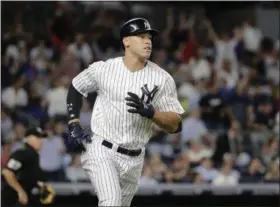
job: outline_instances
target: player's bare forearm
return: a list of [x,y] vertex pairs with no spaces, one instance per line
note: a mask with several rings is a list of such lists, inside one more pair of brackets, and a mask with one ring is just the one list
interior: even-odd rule
[[171,133],[175,132],[178,128],[180,123],[181,123],[181,116],[178,114],[174,112],[163,112],[155,111],[154,115],[152,119],[154,123],[158,125],[160,127],[164,129],[168,132]]
[[76,119],[78,118],[70,120],[69,119],[68,124],[76,122],[80,122],[80,119]]
[[17,192],[23,191],[23,189],[19,182],[17,180],[15,175],[12,171],[7,169],[3,169],[3,172],[2,173],[5,178],[5,179],[9,186],[15,190]]

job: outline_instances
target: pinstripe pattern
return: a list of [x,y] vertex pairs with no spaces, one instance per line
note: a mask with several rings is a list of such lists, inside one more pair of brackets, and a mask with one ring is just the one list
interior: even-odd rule
[[[125,66],[121,57],[110,59],[104,62],[102,61],[94,63],[74,78],[72,82],[74,87],[82,94],[86,97],[89,92],[97,91],[98,95],[93,109],[91,121],[91,127],[93,134],[92,143],[86,145],[87,151],[81,155],[82,164],[89,176],[99,199],[99,206],[130,206],[132,199],[138,188],[138,183],[140,178],[143,165],[145,146],[151,135],[152,121],[137,114],[132,114],[127,112],[128,107],[125,101],[128,91],[136,94],[140,97],[143,95],[141,89],[146,83],[150,91],[156,84],[159,89],[152,102],[156,109],[160,111],[173,111],[179,113],[184,113],[183,109],[177,99],[176,87],[174,81],[170,75],[155,64],[150,62],[141,70],[134,72],[130,72]],[[118,145],[128,149],[143,149],[143,153],[137,157],[126,156],[116,152]],[[104,139],[114,144],[114,149],[109,149],[101,145]]]
[[160,90],[155,96],[153,101],[154,107],[160,111],[173,111],[179,113],[183,113],[183,109],[177,99],[176,87],[173,79],[168,73],[157,66],[157,65],[149,61],[145,68],[139,71],[134,72],[130,72],[124,65],[121,57],[118,58],[110,59],[105,62],[101,61],[93,64],[73,79],[73,86],[86,97],[89,92],[96,90],[98,94],[92,116],[91,125],[92,131],[112,142],[129,149],[135,149],[144,147],[151,135],[151,127],[152,121],[135,114],[131,114],[127,112],[128,107],[126,104],[124,99],[127,95],[128,91],[135,93],[141,97],[142,93],[141,88],[144,84],[148,84],[148,88],[151,90],[155,84],[158,86]]

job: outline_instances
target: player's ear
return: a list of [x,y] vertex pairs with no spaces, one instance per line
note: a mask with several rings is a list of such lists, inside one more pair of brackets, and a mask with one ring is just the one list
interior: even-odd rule
[[129,46],[129,37],[124,37],[123,40],[123,44],[125,48]]

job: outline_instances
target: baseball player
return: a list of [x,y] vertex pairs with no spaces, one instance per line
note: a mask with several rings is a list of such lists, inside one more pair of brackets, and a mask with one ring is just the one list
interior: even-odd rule
[[[75,77],[72,81],[67,98],[67,104],[69,115],[69,130],[70,136],[68,141],[72,145],[83,147],[81,158],[82,166],[87,173],[97,194],[99,202],[98,206],[130,206],[134,195],[137,191],[144,160],[145,146],[151,136],[153,123],[164,129],[170,133],[178,133],[181,129],[181,114],[185,112],[177,99],[176,85],[172,77],[164,70],[154,63],[148,60],[151,54],[153,38],[157,35],[158,31],[152,29],[148,21],[142,18],[135,18],[128,21],[122,26],[120,31],[121,43],[124,50],[124,56],[110,59],[106,61],[95,62]],[[98,95],[93,109],[91,123],[92,137],[89,136],[80,125],[79,120],[79,115],[82,103],[82,96],[87,97],[88,93],[96,91]]]

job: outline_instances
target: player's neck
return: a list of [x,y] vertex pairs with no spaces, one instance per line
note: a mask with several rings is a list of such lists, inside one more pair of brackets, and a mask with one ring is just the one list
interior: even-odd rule
[[127,52],[123,58],[124,66],[125,64],[126,68],[132,72],[138,71],[143,69],[145,66],[147,62],[147,60],[145,59],[141,59],[137,58],[131,54],[128,53]]
[[28,145],[36,151],[38,151],[36,147],[36,146],[32,141],[28,140],[29,141],[26,141],[27,146]]

